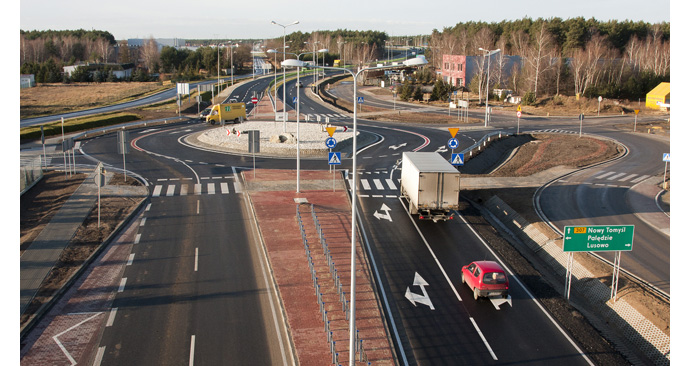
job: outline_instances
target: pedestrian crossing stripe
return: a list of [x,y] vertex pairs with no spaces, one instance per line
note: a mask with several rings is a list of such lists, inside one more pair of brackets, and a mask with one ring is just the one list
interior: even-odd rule
[[337,165],[341,164],[341,157],[340,152],[329,152],[329,165]]
[[[152,197],[159,197],[163,196],[167,197],[176,196],[199,195],[205,194],[209,195],[213,195],[218,193],[216,184],[219,184],[221,194],[230,194],[231,192],[230,185],[226,182],[221,182],[219,183],[191,184],[184,184],[186,183],[179,184],[159,185],[155,185],[152,193]],[[234,184],[233,188],[236,192],[241,193]]]

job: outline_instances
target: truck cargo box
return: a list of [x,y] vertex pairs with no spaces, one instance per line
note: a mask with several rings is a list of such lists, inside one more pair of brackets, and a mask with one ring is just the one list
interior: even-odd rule
[[412,214],[419,214],[420,219],[429,219],[435,221],[452,219],[454,210],[458,209],[458,203],[460,183],[460,174],[457,169],[439,154],[434,152],[404,152],[402,160],[401,185],[401,196],[407,199],[409,203],[408,211]]

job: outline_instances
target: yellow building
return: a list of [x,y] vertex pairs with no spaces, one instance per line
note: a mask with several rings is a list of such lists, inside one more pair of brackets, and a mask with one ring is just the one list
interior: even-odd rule
[[659,109],[661,108],[670,109],[670,82],[662,82],[656,87],[646,95],[646,107],[652,109]]

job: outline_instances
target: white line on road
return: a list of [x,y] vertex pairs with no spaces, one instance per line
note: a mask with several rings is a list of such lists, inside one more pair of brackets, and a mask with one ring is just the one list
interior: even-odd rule
[[386,179],[386,182],[390,189],[392,190],[396,190],[397,188],[393,180],[391,179]]
[[175,191],[176,185],[169,185],[167,189],[166,196],[173,196]]
[[141,234],[140,233],[136,235],[134,242],[134,244],[138,244],[139,243],[141,238]]
[[77,363],[64,346],[59,340],[58,338],[64,334],[80,326],[84,323],[100,315],[102,313],[99,312],[80,322],[58,334],[52,337],[56,343],[68,359],[70,360],[71,366],[77,365]]
[[615,173],[616,172],[607,172],[605,173],[595,177],[597,179],[602,179],[606,177]]
[[131,253],[129,256],[128,260],[126,265],[128,266],[132,265],[135,254],[136,253]]
[[151,207],[151,203],[149,203],[146,207],[145,211],[147,212],[149,211]]
[[195,272],[198,271],[198,256],[199,250],[198,252],[198,248],[199,247],[195,248],[195,261],[194,270]]
[[124,288],[127,281],[127,278],[122,278],[118,289],[118,293],[120,293],[124,291]]
[[645,179],[646,179],[650,176],[648,175],[643,175],[631,181],[633,183],[638,183]]
[[112,308],[109,314],[108,321],[107,319],[106,327],[109,327],[113,325],[114,323],[114,322],[118,308],[116,307],[117,308]]
[[197,216],[200,212],[200,202],[201,201],[197,200]]
[[215,194],[215,183],[207,183],[208,191],[207,193],[210,195]]
[[381,183],[380,179],[373,179],[373,181],[375,185],[378,190],[384,190],[384,188],[382,182]]
[[195,335],[192,335],[191,338],[190,354],[189,359],[189,366],[193,366],[194,365],[194,361],[195,343]]
[[181,185],[180,196],[184,196],[188,194],[188,186],[187,184],[183,184]]
[[615,180],[623,176],[628,173],[621,173],[614,175],[606,179],[609,180]]
[[470,317],[470,319],[475,328],[491,355],[494,360],[498,360],[490,345],[489,344],[481,331],[472,317]]
[[194,194],[196,195],[200,195],[201,193],[202,185],[200,184],[195,184],[194,187]]
[[229,187],[227,182],[222,182],[220,185],[221,189],[221,193],[224,194],[229,194]]
[[103,358],[106,346],[103,346],[99,347],[95,358],[94,361],[93,366],[100,366]]
[[140,226],[144,226],[146,221],[146,217],[142,218],[141,223],[140,221]]
[[160,195],[162,188],[162,186],[160,185],[156,185],[152,194],[153,197],[158,197]]

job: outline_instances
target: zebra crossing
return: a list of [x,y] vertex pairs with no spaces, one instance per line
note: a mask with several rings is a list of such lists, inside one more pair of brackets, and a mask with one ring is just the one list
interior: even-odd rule
[[[591,176],[591,182],[583,182],[582,184],[598,186],[625,187],[626,188],[639,183],[651,177],[651,175],[637,174],[633,173],[610,171],[600,171]],[[559,182],[568,183],[569,181],[565,179],[560,179]]]
[[351,117],[347,115],[343,114],[333,113],[329,113],[331,114],[303,114],[305,121],[310,122],[310,121],[325,122],[328,117],[329,122],[330,120],[334,120],[351,119]]
[[176,196],[199,195],[214,195],[218,193],[225,195],[232,193],[242,193],[234,183],[230,181],[233,177],[229,176],[227,177],[215,177],[216,180],[220,179],[228,181],[216,181],[208,182],[209,178],[201,178],[203,182],[199,183],[193,182],[193,178],[177,179],[159,179],[157,183],[153,188],[152,197],[169,197]]
[[577,131],[566,130],[560,129],[542,129],[538,130],[528,131],[531,133],[551,133],[570,134],[579,134],[579,132]]
[[[397,198],[399,194],[399,185],[400,179],[394,179],[386,177],[388,173],[384,171],[378,171],[374,172],[360,172],[359,175],[357,188],[359,197],[390,198]],[[348,187],[351,191],[353,186],[353,180],[348,178]],[[371,177],[372,173],[375,177]]]

